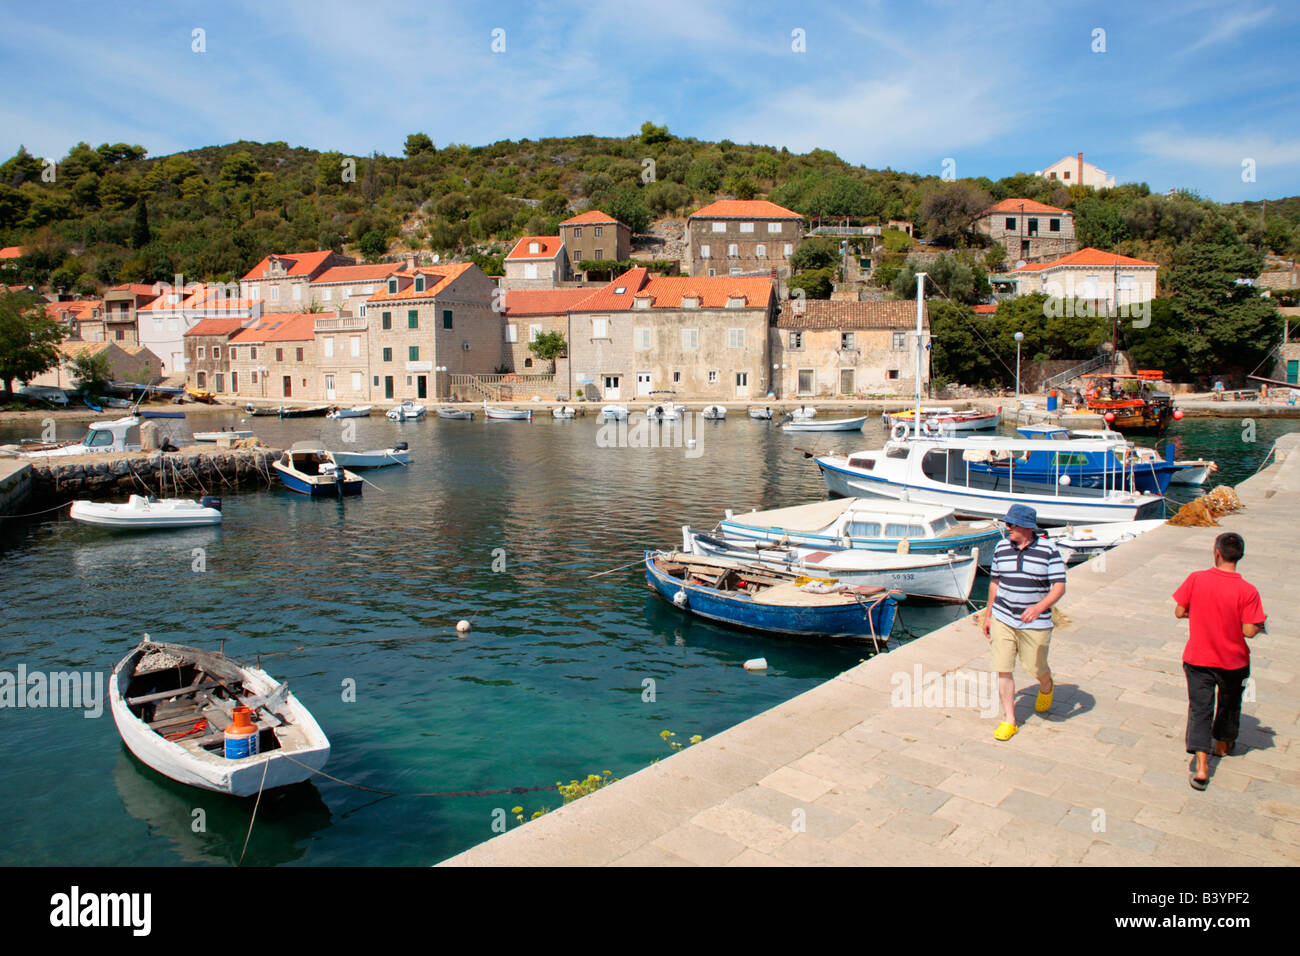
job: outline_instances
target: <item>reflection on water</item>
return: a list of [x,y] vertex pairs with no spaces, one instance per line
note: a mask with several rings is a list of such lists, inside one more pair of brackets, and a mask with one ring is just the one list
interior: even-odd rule
[[[120,536],[76,525],[63,514],[0,524],[0,669],[110,669],[146,630],[157,639],[225,649],[287,681],[332,740],[328,772],[347,782],[404,794],[542,786],[608,770],[620,778],[671,752],[658,733],[711,735],[808,689],[868,656],[871,647],[809,644],[734,631],[685,615],[645,589],[641,550],[679,542],[681,524],[712,527],[727,509],[767,508],[825,497],[817,469],[793,449],[877,445],[885,430],[870,422],[862,436],[792,434],[739,417],[701,430],[698,459],[677,448],[601,448],[594,418],[565,422],[540,417],[533,422],[355,420],[358,451],[409,441],[413,463],[366,473],[372,482],[358,499],[312,501],[277,488],[236,494],[221,488],[225,518],[221,528]],[[78,710],[0,711],[0,863],[121,864],[229,863],[239,855],[252,806],[170,783],[126,756],[110,717],[85,720]],[[491,837],[494,809],[557,807],[556,794],[385,798],[320,778],[306,790],[262,800],[246,864],[429,864]],[[1286,421],[1259,420],[1256,445],[1242,444],[1240,422],[1183,421],[1171,432],[1183,454],[1218,458],[1229,484],[1252,472]],[[316,437],[339,448],[344,421],[258,419],[252,427],[272,445]],[[903,606],[898,626],[918,635],[960,616],[961,608]],[[742,662],[760,655],[770,662],[766,673],[745,672]],[[207,809],[207,832],[193,832],[192,809]],[[462,617],[473,622],[468,634],[454,630]]]

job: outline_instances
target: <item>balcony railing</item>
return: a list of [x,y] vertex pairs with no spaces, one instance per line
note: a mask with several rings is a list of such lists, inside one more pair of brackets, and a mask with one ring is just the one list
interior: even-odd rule
[[316,332],[362,331],[368,329],[368,318],[352,316],[348,317],[320,318],[315,321],[314,328]]

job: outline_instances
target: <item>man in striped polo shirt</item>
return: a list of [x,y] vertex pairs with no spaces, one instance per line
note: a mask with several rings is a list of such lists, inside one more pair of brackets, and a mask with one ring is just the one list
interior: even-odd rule
[[1017,655],[1024,668],[1037,677],[1040,686],[1035,705],[1036,712],[1046,712],[1052,704],[1054,683],[1047,661],[1052,625],[1051,608],[1065,593],[1065,563],[1053,543],[1038,534],[1035,509],[1015,503],[1006,515],[1007,536],[996,548],[991,565],[988,601],[982,621],[982,631],[990,641],[993,668],[999,675],[999,692],[1004,718],[993,734],[997,740],[1006,741],[1016,733],[1013,672]]

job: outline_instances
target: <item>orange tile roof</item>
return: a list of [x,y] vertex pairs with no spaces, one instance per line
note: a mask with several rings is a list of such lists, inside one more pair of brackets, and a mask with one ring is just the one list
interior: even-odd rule
[[766,308],[775,293],[772,281],[765,277],[720,276],[716,277],[652,277],[646,267],[636,267],[619,276],[572,307],[572,311],[595,312],[632,310],[634,298],[643,298],[642,292],[653,298],[651,309],[681,309],[684,297],[699,298],[701,308],[724,308],[737,291],[745,297],[747,308]]
[[981,216],[993,213],[1017,213],[1021,212],[1038,214],[1071,215],[1069,211],[1037,202],[1033,200],[1022,198],[1008,198],[985,210]]
[[303,253],[298,253],[279,255],[269,255],[265,257],[244,276],[241,280],[256,280],[266,278],[265,272],[272,258],[278,258],[286,263],[286,276],[308,276],[318,268],[333,254],[330,249]]
[[[434,267],[422,267],[416,271],[421,274],[438,277],[439,281],[428,287],[422,292],[415,292],[413,287],[414,283],[410,281],[396,293],[388,293],[386,285],[366,300],[370,303],[394,302],[415,299],[431,298],[441,293],[456,279],[469,269],[474,268],[474,263],[450,263]],[[392,275],[410,279],[413,274],[392,272]]]
[[691,214],[690,218],[704,217],[713,218],[765,219],[803,219],[801,214],[764,200],[719,200],[702,208]]
[[185,333],[186,336],[229,336],[240,329],[247,320],[238,318],[208,318],[200,321],[192,328]]
[[1117,265],[1157,267],[1157,263],[1126,256],[1117,253],[1107,252],[1091,247],[1087,247],[1062,257],[1049,264],[1052,267],[1065,265],[1074,266],[1110,266]]
[[0,259],[20,258],[24,253],[24,247],[18,246],[12,246],[8,247],[0,248]]
[[314,340],[314,327],[317,319],[336,317],[337,313],[277,313],[264,315],[258,320],[229,339],[231,344],[256,344],[268,342]]
[[618,223],[618,220],[598,210],[590,210],[559,222],[560,226],[574,225]]
[[74,359],[84,353],[97,354],[106,350],[111,343],[107,342],[100,342],[67,341],[56,344],[56,349],[68,359]]
[[62,312],[71,312],[76,319],[89,318],[94,309],[102,307],[102,300],[75,300],[51,303],[47,303],[45,307],[47,315],[56,319]]
[[[1056,264],[1055,262],[1031,262],[1015,269],[1010,270],[1010,274],[1019,273],[1037,272]],[[997,275],[992,275],[988,278],[992,281],[997,280]]]
[[984,315],[992,314],[996,313],[998,306],[993,304],[978,304],[973,307],[973,311],[977,314]]
[[112,287],[107,290],[113,292],[128,291],[136,295],[147,295],[156,296],[161,294],[154,284],[136,283],[124,283]]
[[505,292],[500,300],[506,315],[519,316],[565,314],[579,302],[592,294],[592,288],[566,288],[562,289],[513,289]]
[[235,311],[248,311],[260,300],[231,298],[225,298],[225,288],[218,286],[211,287],[201,284],[194,284],[181,289],[182,296],[178,302],[168,303],[168,297],[159,291],[156,299],[139,307],[138,312],[160,312],[172,310]]
[[328,283],[361,282],[376,281],[381,280],[393,273],[402,271],[403,265],[391,263],[373,264],[331,267],[311,282],[312,286]]
[[[537,259],[551,259],[556,256],[563,243],[562,236],[523,236],[506,256],[506,260]],[[534,242],[539,243],[539,251],[535,253],[528,252],[528,244]]]

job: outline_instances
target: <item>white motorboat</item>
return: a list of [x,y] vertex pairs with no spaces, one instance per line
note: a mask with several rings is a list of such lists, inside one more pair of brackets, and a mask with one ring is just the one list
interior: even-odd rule
[[577,414],[576,410],[573,406],[565,405],[552,408],[552,416],[556,419],[573,419]]
[[313,497],[329,496],[338,497],[362,493],[363,478],[337,464],[332,454],[319,443],[310,440],[296,443],[278,459],[271,463],[283,482],[290,490]]
[[397,421],[406,421],[423,419],[427,413],[426,407],[419,405],[412,401],[407,400],[396,406],[387,410],[385,414],[387,418]]
[[[968,431],[994,430],[1001,421],[1001,407],[993,412],[984,412],[976,410],[957,412],[950,408],[923,408],[921,412],[921,431],[930,434],[951,434]],[[896,413],[886,413],[883,418],[888,427],[901,429],[899,437],[909,431],[914,430],[915,410],[911,409]]]
[[686,406],[670,402],[648,406],[646,412],[646,419],[652,421],[680,421],[686,413]]
[[748,415],[750,419],[759,420],[771,420],[773,417],[773,412],[770,406],[766,406],[761,408],[757,407],[752,407],[748,408]]
[[[948,506],[961,515],[1001,519],[1012,504],[1021,503],[1035,509],[1041,525],[1140,520],[1163,515],[1164,499],[1160,495],[1075,485],[1064,471],[1053,481],[1017,479],[1012,468],[1002,475],[977,467],[1042,451],[1051,455],[1057,472],[1069,465],[1063,442],[995,437],[949,437],[920,441],[889,441],[881,448],[843,454],[835,452],[815,459],[830,493],[848,497],[866,495]],[[1116,442],[1105,440],[1081,440],[1069,443],[1071,450],[1099,455],[1099,460],[1112,458]]]
[[1044,535],[1053,542],[1067,563],[1080,562],[1110,549],[1123,542],[1130,540],[1167,523],[1163,518],[1128,522],[1112,522],[1087,526],[1071,525],[1050,530]]
[[1213,461],[1198,459],[1196,460],[1175,460],[1174,466],[1182,466],[1181,470],[1174,473],[1170,479],[1170,484],[1193,485],[1199,485],[1204,483],[1210,475],[1217,471],[1217,464]]
[[139,416],[132,415],[110,421],[90,422],[87,433],[80,441],[54,442],[35,442],[6,446],[0,450],[26,458],[46,458],[101,453],[137,452],[141,450],[138,429],[143,419]]
[[990,520],[960,521],[949,507],[868,497],[834,499],[762,511],[739,513],[727,510],[715,533],[731,539],[763,542],[775,546],[806,545],[819,548],[843,548],[929,555],[977,550],[980,566],[987,566],[1003,534],[998,523]]
[[817,409],[806,405],[802,405],[798,408],[793,410],[789,413],[792,420],[797,422],[809,420],[815,418],[817,414]]
[[713,404],[705,407],[702,411],[702,417],[706,420],[716,421],[725,420],[727,415],[727,410],[725,406]]
[[369,416],[373,406],[368,405],[364,406],[358,406],[351,408],[336,408],[327,413],[327,418],[336,419],[365,417]]
[[[242,797],[307,780],[327,763],[331,744],[311,714],[284,685],[259,668],[242,665],[222,653],[173,644],[152,642],[146,638],[116,665],[109,683],[110,711],[124,743],[138,759],[162,775],[189,786]],[[226,757],[226,730],[246,715],[254,723],[256,743],[250,756]]]
[[683,529],[683,551],[703,556],[750,562],[761,567],[815,577],[831,577],[847,585],[881,586],[901,591],[909,598],[932,603],[962,603],[969,598],[978,569],[978,552],[904,553],[812,545],[766,543],[745,538],[703,534],[685,525]]
[[610,404],[602,407],[601,412],[601,419],[607,421],[611,420],[618,421],[626,421],[629,415],[629,410],[626,406]]
[[435,410],[439,418],[451,420],[472,420],[474,417],[474,412],[468,410],[448,407],[440,407]]
[[216,442],[224,438],[237,439],[252,437],[253,433],[251,429],[239,429],[228,427],[219,430],[198,432],[193,433],[193,439],[197,442]]
[[345,468],[375,468],[398,464],[409,464],[411,460],[407,442],[402,441],[395,444],[392,448],[358,452],[348,452],[334,451],[330,453],[336,465]]
[[490,406],[484,401],[483,406],[486,418],[494,420],[521,420],[532,421],[533,413],[531,409],[522,409],[514,408],[508,409]]
[[859,417],[829,420],[819,420],[808,418],[784,422],[781,426],[782,430],[794,432],[860,431],[867,420],[869,416],[864,415]]
[[98,527],[125,530],[150,530],[166,528],[183,528],[218,525],[222,522],[221,499],[205,495],[198,501],[183,499],[162,499],[132,494],[125,503],[113,503],[78,500],[71,503],[69,515],[73,520]]

